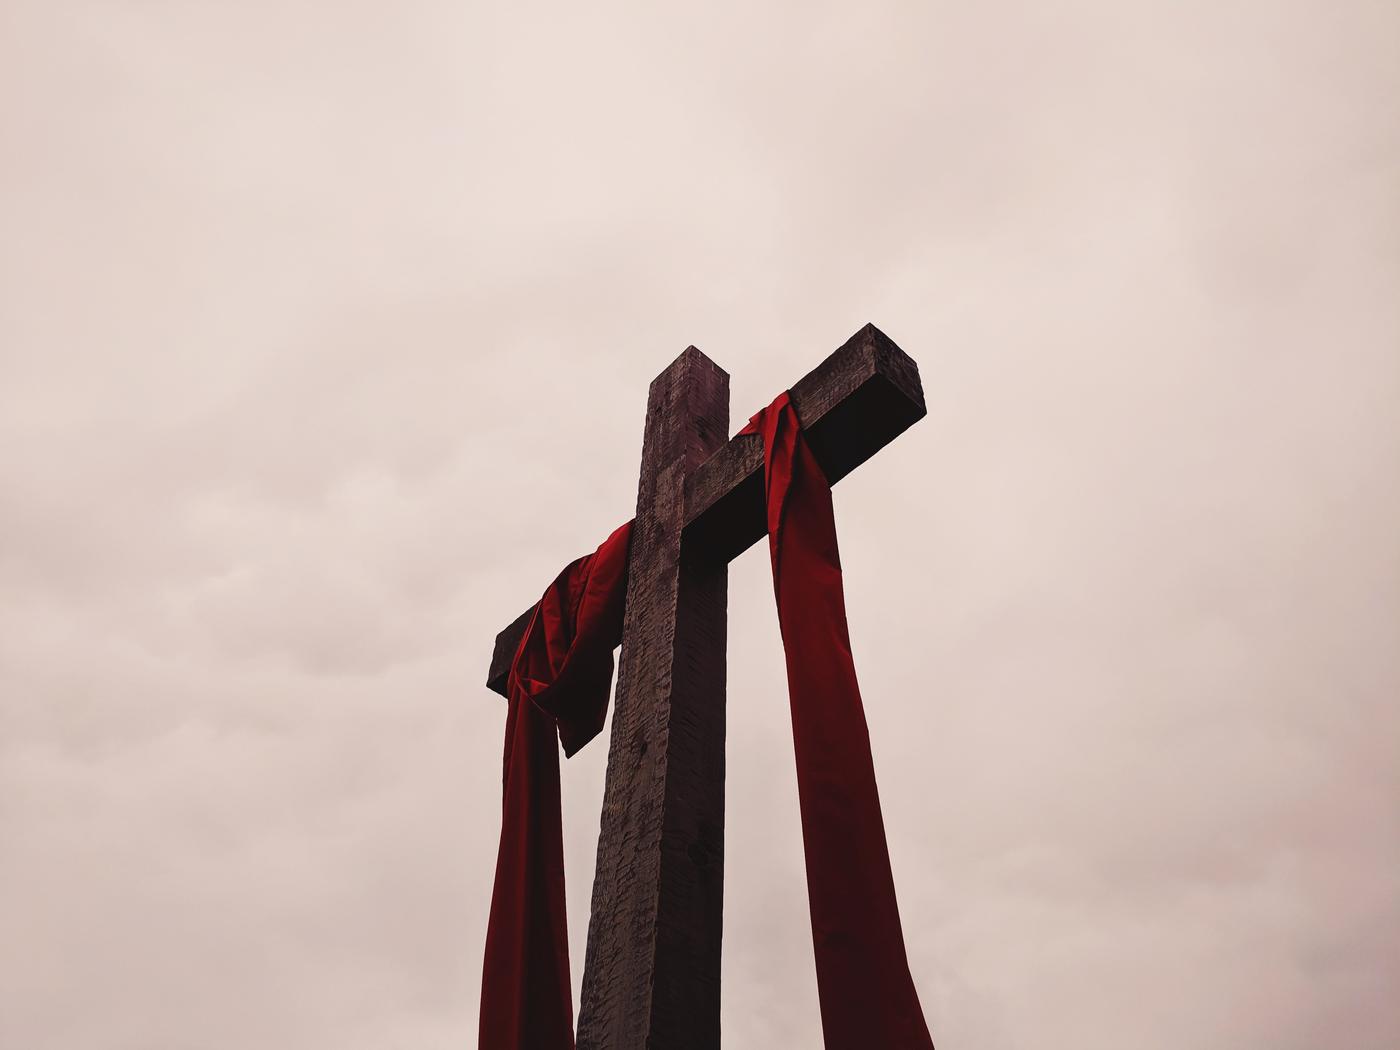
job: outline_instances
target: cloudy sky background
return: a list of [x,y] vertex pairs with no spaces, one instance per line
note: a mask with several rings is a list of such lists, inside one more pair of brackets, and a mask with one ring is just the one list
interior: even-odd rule
[[[689,5],[4,0],[0,5],[0,1042],[8,1050],[457,1050],[471,1045],[497,827],[503,703],[481,685],[493,636],[562,566],[632,514],[647,382],[690,342],[732,372],[734,428],[869,319],[920,362],[930,416],[836,490],[850,611],[914,973],[940,1050],[1302,1050],[1400,1047],[1400,91],[1400,9],[1388,1]],[[733,566],[724,1043],[735,1050],[820,1045],[781,654],[762,548]],[[566,767],[571,919],[579,977],[605,754],[596,744]]]

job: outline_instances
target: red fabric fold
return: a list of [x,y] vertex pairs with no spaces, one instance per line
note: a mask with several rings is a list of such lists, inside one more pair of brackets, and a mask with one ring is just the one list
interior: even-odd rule
[[513,659],[507,685],[508,711],[504,750],[502,826],[484,956],[478,1046],[483,1050],[573,1050],[574,1032],[565,904],[558,740],[570,756],[602,730],[613,669],[613,650],[621,640],[630,522],[616,530],[595,552],[568,565],[541,597]]
[[825,1050],[932,1050],[933,1045],[908,966],[863,707],[851,652],[830,485],[803,435],[787,392],[752,419],[746,431],[762,433],[765,449],[765,485],[771,561],[789,685],[809,901]]
[[[907,962],[863,708],[852,659],[829,483],[806,442],[786,392],[745,428],[764,436],[766,501],[775,594],[786,657],[817,980],[826,1050],[933,1050]],[[514,657],[508,683],[502,828],[486,943],[479,1034],[480,1050],[574,1050],[573,1018],[566,925],[557,738],[570,756],[597,734],[603,725],[625,602],[629,521],[592,554],[567,566],[541,598]]]

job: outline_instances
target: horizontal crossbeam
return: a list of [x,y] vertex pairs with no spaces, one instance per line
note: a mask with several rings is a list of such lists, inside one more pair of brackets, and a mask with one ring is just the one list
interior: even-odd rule
[[[927,414],[917,365],[890,338],[869,323],[789,389],[808,443],[833,485]],[[690,474],[685,483],[685,545],[700,544],[716,556],[733,559],[767,533],[763,483],[763,449],[760,435],[737,435]],[[486,685],[504,696],[509,667],[534,605],[497,634]]]

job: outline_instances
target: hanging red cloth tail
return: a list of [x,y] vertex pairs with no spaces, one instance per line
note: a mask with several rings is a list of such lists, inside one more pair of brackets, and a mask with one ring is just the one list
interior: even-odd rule
[[751,420],[746,432],[760,432],[764,438],[766,502],[775,594],[786,657],[819,999],[826,1050],[931,1050],[933,1046],[908,965],[874,772],[868,732],[850,647],[830,486],[804,437],[787,392]]
[[604,722],[613,668],[612,650],[621,642],[630,522],[616,530],[594,553],[569,565],[540,599],[515,655],[508,680],[508,713],[504,753],[502,826],[484,957],[478,1045],[481,1050],[574,1050],[573,1014],[565,904],[558,740],[570,756],[599,732]]

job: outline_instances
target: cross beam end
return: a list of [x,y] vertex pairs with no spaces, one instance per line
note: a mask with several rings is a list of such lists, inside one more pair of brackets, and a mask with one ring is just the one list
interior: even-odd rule
[[[808,443],[833,485],[927,414],[917,365],[897,344],[872,324],[867,324],[789,389]],[[684,543],[689,547],[698,544],[713,556],[731,560],[767,533],[762,480],[763,450],[759,435],[742,435],[732,438],[686,478]],[[530,607],[497,635],[486,686],[504,696],[510,664],[534,606]]]
[[[789,389],[808,444],[833,485],[927,414],[917,364],[873,324],[868,324]],[[734,558],[767,533],[762,481],[763,451],[760,435],[737,435],[686,479],[686,543],[698,543],[728,559]]]

